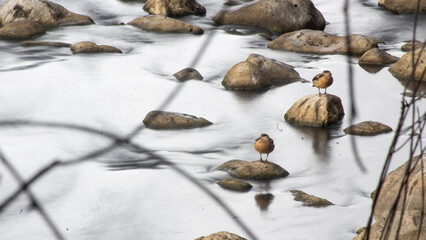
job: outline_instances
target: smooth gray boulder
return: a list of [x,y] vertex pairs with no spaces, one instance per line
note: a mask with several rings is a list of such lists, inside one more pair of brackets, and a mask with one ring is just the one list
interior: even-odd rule
[[36,22],[24,20],[20,20],[20,21],[13,22],[4,26],[0,29],[0,39],[15,40],[26,40],[34,38],[46,32],[46,28]]
[[75,44],[71,47],[71,51],[75,54],[88,53],[121,53],[123,52],[119,49],[115,47],[107,45],[97,45],[96,43],[89,41],[83,41],[76,44]]
[[145,16],[135,19],[127,24],[132,25],[146,31],[151,31],[163,33],[190,33],[200,35],[204,33],[204,30],[198,27],[170,17],[155,15],[148,15],[150,16]]
[[365,136],[372,136],[390,132],[392,131],[392,128],[384,124],[378,122],[372,121],[363,121],[365,122],[358,123],[350,126],[344,129],[344,132],[347,134]]
[[281,178],[288,176],[290,174],[285,169],[278,165],[272,162],[268,161],[252,161],[252,162],[240,160],[230,160],[217,167],[216,170],[228,172],[232,177],[240,179],[263,180],[270,180],[274,179]]
[[271,82],[265,75],[257,66],[252,63],[244,61],[236,64],[232,67],[228,71],[224,77],[222,84],[227,90],[238,91],[254,91],[263,90],[271,86],[272,86]]
[[151,14],[156,15],[161,15],[171,17],[180,17],[188,15],[193,15],[204,16],[206,13],[206,9],[194,0],[147,0],[143,8],[143,9]]
[[193,128],[204,127],[214,124],[209,121],[203,118],[190,115],[186,114],[170,112],[162,111],[150,111],[146,116],[143,121],[143,122],[147,128],[156,129],[188,129]]

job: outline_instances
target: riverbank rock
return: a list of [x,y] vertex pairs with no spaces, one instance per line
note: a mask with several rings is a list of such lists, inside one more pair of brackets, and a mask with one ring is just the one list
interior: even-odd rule
[[413,49],[413,44],[414,46],[414,50],[416,50],[423,47],[424,43],[420,41],[416,40],[413,42],[411,39],[410,41],[406,41],[406,45],[405,43],[402,47],[401,45],[401,50],[404,51],[412,51]]
[[386,51],[376,48],[372,48],[363,54],[359,59],[358,64],[363,65],[386,65],[392,63],[393,63],[399,60],[399,58],[391,55],[386,52]]
[[[393,76],[399,79],[409,79],[413,70],[412,65],[412,60],[413,52],[409,52],[405,54],[400,58],[400,59],[389,68],[389,72],[391,72]],[[414,62],[418,62],[415,72],[414,76],[415,80],[420,81],[426,81],[426,74],[424,74],[424,69],[426,69],[426,48],[422,49],[418,49],[414,51]],[[419,57],[421,59],[418,61]]]
[[252,63],[244,61],[236,64],[232,67],[228,71],[224,77],[222,84],[227,90],[240,91],[252,91],[263,90],[271,86],[272,86],[271,82],[267,79],[265,75],[257,66]]
[[227,179],[223,179],[218,182],[218,185],[225,189],[226,189],[243,192],[249,191],[252,187],[253,186],[249,183],[245,181],[239,179],[233,178],[225,178]]
[[147,12],[154,15],[161,15],[171,17],[180,17],[188,15],[193,15],[204,16],[206,13],[206,9],[194,0],[147,0],[143,8]]
[[[346,43],[346,37],[342,37],[334,35],[321,31],[315,30],[303,29],[303,30],[291,32],[284,34],[274,40],[267,45],[268,48],[302,53],[321,54],[348,54],[348,51]],[[378,48],[377,44],[381,41],[361,35],[354,34],[350,36],[351,51],[353,55],[361,55],[373,48]]]
[[230,174],[232,177],[240,179],[263,180],[270,180],[274,179],[281,178],[288,176],[289,174],[285,169],[278,165],[274,163],[267,161],[268,162],[262,161],[255,161],[251,162],[240,160],[231,160],[226,162],[219,166],[216,170],[224,171]]
[[297,126],[325,127],[338,123],[343,119],[344,115],[344,111],[342,103],[340,98],[334,95],[328,94],[313,94],[304,97],[299,100],[285,113],[284,118],[286,121]]
[[205,237],[204,236],[194,239],[197,240],[248,240],[246,239],[241,237],[235,234],[224,231],[220,232],[219,232],[211,234]]
[[343,130],[347,134],[365,136],[372,136],[390,132],[392,131],[392,128],[384,124],[378,122],[370,121],[366,121],[359,123],[348,127]]
[[203,78],[202,76],[196,69],[192,68],[186,68],[172,75],[176,78],[176,79],[180,81],[184,81],[192,79],[199,80],[203,80]]
[[128,23],[129,24],[137,27],[143,30],[150,31],[165,33],[192,33],[198,35],[204,34],[204,30],[198,27],[184,22],[179,20],[168,17],[155,15],[146,16],[140,17]]
[[71,47],[71,51],[75,54],[88,53],[121,53],[123,52],[119,49],[115,47],[106,45],[97,45],[96,43],[88,41],[83,41],[76,44],[75,44]]
[[69,43],[60,42],[48,41],[23,41],[20,45],[20,46],[25,47],[40,46],[57,47],[67,47],[69,48],[73,45]]
[[[399,190],[402,186],[402,193],[408,189],[404,205],[404,197],[400,197],[396,208],[394,221],[390,223],[388,235],[388,239],[417,239],[418,234],[422,240],[426,239],[426,224],[419,225],[426,222],[426,214],[422,212],[422,206],[426,206],[426,198],[422,199],[423,192],[426,192],[426,185],[421,183],[426,181],[426,171],[422,170],[422,164],[426,167],[426,153],[421,156],[417,156],[411,159],[411,165],[408,161],[404,164],[387,175],[385,179],[381,190],[378,196],[375,196],[374,201],[377,201],[374,213],[375,222],[370,229],[369,235],[371,240],[376,240],[383,239],[380,237],[383,232],[386,220],[399,194]],[[402,185],[404,181],[404,176],[408,166],[410,166],[411,173],[408,178],[406,186]],[[363,240],[367,230],[363,230],[354,240]],[[398,237],[396,236],[401,217],[403,211],[404,212]]]
[[43,0],[7,0],[2,6],[0,10],[0,25],[6,25],[13,22],[17,21],[22,20],[34,21],[44,26],[73,25],[94,24],[94,20],[87,16],[74,13],[69,11],[61,5],[49,1]]
[[[399,14],[410,13],[414,13],[416,12],[417,4],[418,0],[379,0],[378,3],[379,6],[384,8],[394,13]],[[420,1],[420,6],[419,13],[424,12],[422,13],[426,13],[426,1]]]
[[261,27],[280,34],[302,29],[310,29],[323,30],[325,27],[325,20],[322,14],[318,11],[310,0],[282,0],[278,1],[274,0],[261,0],[253,4],[245,5],[236,10],[228,12],[220,12],[214,16],[213,20],[220,25],[244,25],[248,26]]
[[46,28],[36,22],[24,20],[13,22],[7,25],[0,28],[0,39],[15,40],[26,40],[31,39],[46,32]]
[[146,116],[143,122],[147,128],[156,129],[186,129],[202,127],[208,126],[214,124],[209,121],[203,118],[190,115],[186,114],[170,112],[160,111],[150,111]]
[[292,190],[290,191],[294,197],[294,200],[303,202],[303,206],[322,207],[330,206],[331,205],[335,205],[326,199],[317,197],[313,195],[310,195],[302,191],[298,190]]

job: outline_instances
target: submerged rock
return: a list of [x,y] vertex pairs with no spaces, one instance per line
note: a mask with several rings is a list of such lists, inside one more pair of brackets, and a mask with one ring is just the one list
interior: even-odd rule
[[220,232],[219,232],[211,234],[205,237],[200,237],[194,240],[248,240],[246,239],[241,237],[235,234],[224,231]]
[[361,65],[386,65],[392,63],[393,63],[399,60],[399,58],[391,55],[386,52],[386,51],[376,48],[372,48],[363,54],[359,59],[358,63]]
[[359,123],[348,127],[343,130],[347,134],[357,135],[368,136],[378,135],[383,133],[387,133],[392,131],[392,128],[384,124],[378,122],[370,121],[366,121]]
[[227,178],[219,181],[218,184],[220,186],[223,188],[231,190],[239,191],[243,192],[248,191],[252,188],[252,185],[249,183],[245,181],[239,179],[233,178]]
[[240,160],[231,160],[226,162],[219,166],[216,170],[224,171],[230,174],[232,177],[240,179],[265,180],[269,180],[286,177],[290,174],[284,169],[280,166],[274,163],[267,161],[268,162],[262,161],[255,161],[251,162]]
[[184,22],[179,20],[163,16],[151,15],[149,16],[145,16],[135,19],[128,23],[129,24],[137,27],[143,30],[150,31],[165,33],[192,33],[198,35],[203,34],[204,30],[198,27]]
[[204,16],[206,13],[206,9],[194,0],[147,0],[143,8],[143,9],[151,14],[157,15],[161,15],[171,17],[180,17],[188,15],[193,15]]
[[[407,13],[415,13],[416,11],[418,0],[378,0],[378,5],[384,8],[389,10],[394,13],[400,14]],[[420,5],[419,12],[422,13],[420,12],[426,13],[426,1],[420,1]]]
[[228,12],[221,12],[215,15],[213,19],[218,25],[244,25],[264,28],[277,33],[284,33],[302,29],[312,29],[323,30],[325,27],[325,20],[322,14],[318,11],[310,0],[282,0],[278,1],[274,0],[261,0],[253,4],[243,6],[236,10]]
[[227,72],[223,79],[222,84],[227,90],[240,91],[251,91],[262,90],[271,86],[272,86],[271,82],[267,79],[265,75],[257,66],[252,63],[244,61],[236,64]]
[[[411,76],[413,70],[412,63],[413,52],[409,52],[404,54],[400,59],[389,68],[389,72],[394,76],[399,79],[409,79]],[[418,49],[414,51],[414,62],[418,62],[416,67],[414,76],[415,80],[420,81],[426,81],[426,75],[423,70],[426,69],[426,48],[422,49]]]
[[401,50],[404,51],[412,51],[413,49],[413,44],[414,46],[414,50],[418,49],[423,47],[424,43],[420,41],[416,40],[414,42],[412,41],[406,41],[407,43],[402,46],[401,45]]
[[290,123],[299,126],[326,127],[338,123],[343,119],[344,115],[344,110],[340,98],[334,95],[328,94],[313,94],[304,97],[299,100],[288,110],[284,116],[285,120]]
[[294,197],[294,200],[303,202],[303,206],[322,207],[330,206],[331,205],[335,205],[326,199],[317,197],[313,195],[310,195],[302,191],[298,190],[292,190],[290,191]]
[[68,43],[61,42],[45,41],[24,41],[19,45],[23,47],[40,46],[58,47],[68,47],[68,48],[72,46],[72,44]]
[[22,21],[11,22],[13,23],[8,24],[0,29],[0,39],[17,40],[26,40],[31,39],[46,32],[46,28],[36,22],[24,20],[20,20]]
[[[348,50],[347,46],[346,37],[342,37],[330,34],[322,31],[303,29],[303,30],[287,33],[282,35],[268,44],[268,48],[290,51],[302,53],[321,54],[348,54]],[[353,55],[361,55],[373,48],[377,48],[377,44],[381,41],[361,35],[354,34],[350,36],[351,51]]]
[[71,51],[75,54],[86,53],[121,53],[123,52],[119,49],[115,47],[106,45],[97,45],[96,43],[88,41],[83,41],[76,44],[71,47]]
[[44,26],[72,25],[93,24],[94,20],[87,16],[74,13],[69,11],[61,5],[45,0],[7,0],[2,6],[0,10],[0,25],[6,25],[13,22],[23,20],[34,21]]
[[199,80],[203,80],[203,78],[202,76],[196,69],[192,68],[186,68],[172,75],[176,78],[176,79],[180,81],[184,81],[192,79]]
[[203,118],[197,117],[191,115],[179,113],[160,111],[150,111],[146,116],[143,122],[147,128],[156,129],[185,129],[203,127],[208,126],[214,124],[209,121]]

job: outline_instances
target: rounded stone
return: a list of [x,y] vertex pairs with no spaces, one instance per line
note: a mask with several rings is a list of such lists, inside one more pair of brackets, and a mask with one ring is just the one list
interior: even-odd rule
[[[391,72],[396,78],[401,79],[409,79],[411,76],[413,70],[412,63],[413,52],[409,52],[404,54],[400,59],[389,68],[389,72]],[[424,74],[424,69],[426,69],[426,48],[422,49],[418,49],[414,51],[414,61],[418,63],[415,72],[414,76],[415,80],[420,81],[426,81],[426,74]],[[419,59],[420,56],[420,61]]]
[[218,185],[225,189],[226,189],[243,192],[248,191],[252,188],[252,185],[249,183],[245,181],[239,179],[233,178],[225,178],[227,179],[223,179],[218,182]]
[[240,91],[251,91],[262,90],[271,86],[271,82],[267,78],[263,72],[255,65],[249,62],[240,62],[235,65],[229,69],[223,79],[222,84],[227,90]]
[[263,180],[270,180],[274,179],[281,178],[288,176],[289,174],[285,169],[275,163],[262,161],[255,161],[251,162],[240,160],[231,160],[226,162],[219,166],[216,170],[228,172],[232,177],[240,179]]
[[404,51],[412,51],[414,46],[414,50],[418,49],[423,47],[424,43],[420,41],[416,40],[413,42],[411,39],[410,41],[406,41],[406,45],[405,43],[402,47],[401,45],[401,50]]
[[347,134],[356,135],[367,136],[371,136],[378,135],[383,133],[387,133],[392,131],[392,128],[384,124],[378,122],[370,121],[366,121],[359,123],[348,127],[343,130]]
[[71,51],[75,54],[86,53],[121,53],[123,52],[119,49],[115,47],[106,45],[97,45],[96,43],[89,41],[83,41],[76,44],[71,47]]
[[376,48],[372,48],[363,54],[359,59],[358,63],[361,65],[386,65],[392,63],[393,63],[399,60],[399,58],[391,55],[386,52],[386,51]]
[[203,78],[202,76],[196,69],[192,68],[185,68],[178,72],[177,72],[174,74],[173,75],[176,79],[180,81],[184,81],[192,79],[199,80],[203,80]]
[[194,116],[186,114],[170,112],[160,111],[150,111],[146,116],[143,122],[147,128],[156,129],[186,129],[202,127],[208,126],[214,124],[209,121],[203,118],[199,117],[198,118]]
[[196,35],[200,35],[204,33],[204,30],[198,27],[184,22],[179,20],[164,16],[151,15],[145,16],[135,19],[127,24],[132,25],[146,31],[151,31],[165,33],[192,33]]
[[43,26],[34,21],[20,20],[21,21],[17,21],[7,24],[7,25],[0,28],[0,39],[17,40],[26,40],[31,39],[46,32],[46,28]]
[[235,234],[224,231],[222,231],[220,232],[214,233],[209,235],[205,237],[204,236],[202,237],[196,238],[196,240],[248,240],[245,238],[243,238]]
[[188,15],[193,15],[204,16],[206,13],[206,9],[194,0],[147,0],[143,8],[143,9],[151,14],[156,15],[161,15],[171,17],[182,17]]
[[[378,0],[378,5],[394,13],[399,14],[410,13],[414,13],[416,12],[418,0]],[[420,12],[426,13],[426,1],[420,1],[420,5],[419,12],[422,13]]]

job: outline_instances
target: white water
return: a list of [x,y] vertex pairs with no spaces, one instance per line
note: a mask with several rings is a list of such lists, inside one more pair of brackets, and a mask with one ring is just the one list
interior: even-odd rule
[[[97,25],[56,28],[35,40],[60,41],[74,44],[84,39],[121,48],[125,54],[73,55],[68,48],[20,47],[17,41],[0,41],[0,120],[22,119],[82,124],[124,135],[138,126],[149,111],[156,110],[179,84],[171,74],[191,65],[200,48],[209,37],[213,39],[194,66],[204,77],[204,81],[188,81],[165,110],[186,113],[206,118],[215,124],[206,128],[178,131],[157,131],[145,129],[135,138],[135,142],[176,164],[220,197],[253,232],[260,239],[353,239],[356,230],[366,224],[371,202],[369,195],[375,188],[393,133],[372,137],[356,137],[361,157],[368,171],[361,172],[353,157],[349,136],[344,136],[343,129],[349,125],[349,106],[346,56],[317,56],[266,49],[268,41],[255,34],[242,36],[229,34],[224,31],[227,27],[215,27],[211,19],[222,7],[222,1],[198,1],[208,9],[205,17],[187,17],[183,19],[204,28],[203,36],[148,33],[131,26],[117,25],[145,14],[141,3],[112,0],[74,1],[56,1],[73,12],[91,16]],[[224,230],[248,237],[246,233],[211,199],[191,183],[166,166],[159,169],[146,169],[139,167],[146,155],[121,148],[88,163],[55,169],[31,187],[67,239],[190,239]],[[336,81],[327,91],[341,98],[347,114],[339,127],[331,129],[296,128],[286,123],[282,117],[293,103],[302,97],[317,92],[309,83],[298,83],[272,88],[266,92],[245,94],[227,91],[221,85],[222,78],[231,66],[246,59],[250,53],[257,53],[293,65],[303,78],[309,80],[324,69],[331,70]],[[54,159],[73,159],[109,144],[109,140],[78,132],[41,128],[0,128],[0,148],[26,179]],[[353,60],[356,101],[358,109],[357,121],[374,120],[395,128],[399,117],[403,85],[384,68],[376,74],[366,72]],[[268,133],[276,142],[276,148],[269,159],[290,171],[289,177],[267,183],[250,181],[254,187],[249,193],[236,193],[221,189],[215,182],[228,175],[212,170],[229,159],[257,160],[258,156],[253,147],[253,141],[262,132]],[[403,41],[411,39],[412,15],[393,15],[377,7],[374,2],[351,1],[352,32],[382,39],[387,43],[381,46],[396,57],[404,55],[399,49]],[[29,208],[26,197],[22,197],[0,214],[0,239],[54,239],[53,235],[37,212]],[[345,35],[341,1],[313,1],[328,23],[325,31],[335,34]],[[328,199],[336,205],[321,209],[305,207],[295,201],[289,191],[297,189]],[[4,166],[0,165],[0,203],[18,187],[16,183]],[[267,211],[261,211],[254,200],[258,193],[272,193],[274,198]],[[395,154],[392,170],[406,160],[407,149]],[[419,21],[418,40],[425,40],[426,24],[424,15]],[[121,170],[129,160],[128,170]],[[420,104],[422,112],[426,105]]]

